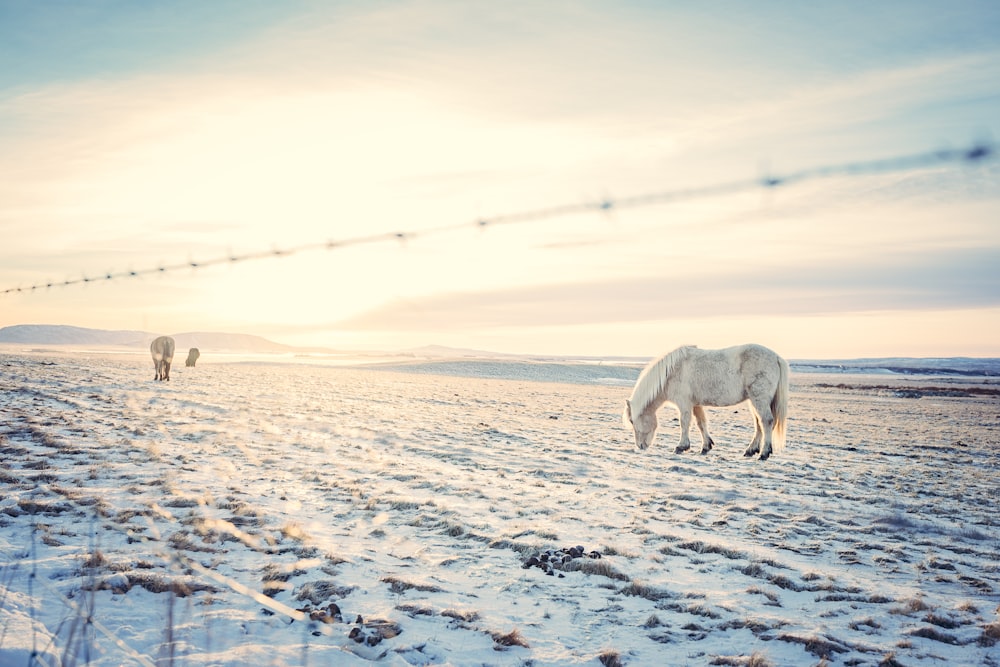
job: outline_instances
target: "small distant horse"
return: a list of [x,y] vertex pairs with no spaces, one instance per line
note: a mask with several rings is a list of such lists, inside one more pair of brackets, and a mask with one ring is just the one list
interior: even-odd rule
[[169,374],[175,347],[175,343],[172,337],[165,336],[160,336],[153,340],[150,346],[150,350],[155,369],[155,375],[154,380],[158,381],[161,380],[169,381]]
[[185,367],[194,367],[196,364],[196,362],[200,356],[200,351],[196,348],[190,348],[188,356],[185,362]]
[[666,402],[673,404],[680,413],[681,436],[675,454],[690,449],[689,428],[692,412],[702,435],[702,454],[708,453],[715,444],[708,432],[707,421],[703,406],[721,407],[735,405],[749,400],[755,421],[755,435],[743,455],[749,457],[760,452],[760,460],[765,460],[784,446],[787,411],[789,370],[787,362],[768,348],[753,343],[719,350],[702,350],[694,346],[682,347],[650,363],[641,373],[623,412],[623,422],[634,429],[637,448],[646,450],[654,440],[657,427],[656,410]]

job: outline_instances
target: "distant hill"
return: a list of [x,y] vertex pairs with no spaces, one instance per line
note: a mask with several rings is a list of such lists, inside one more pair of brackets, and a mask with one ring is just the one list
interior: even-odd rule
[[16,325],[0,328],[0,343],[6,343],[40,345],[89,345],[112,346],[139,346],[151,335],[140,331],[113,331],[58,325]]
[[990,358],[949,357],[941,358],[894,358],[851,359],[841,360],[789,360],[790,367],[799,372],[844,373],[885,373],[909,375],[935,375],[996,376],[1000,375],[1000,359]]
[[[16,325],[0,328],[0,343],[31,345],[46,345],[130,347],[145,349],[158,334],[140,331],[115,331],[60,325]],[[270,354],[294,352],[300,348],[280,344],[254,335],[208,332],[171,333],[179,351],[194,347],[204,350]]]

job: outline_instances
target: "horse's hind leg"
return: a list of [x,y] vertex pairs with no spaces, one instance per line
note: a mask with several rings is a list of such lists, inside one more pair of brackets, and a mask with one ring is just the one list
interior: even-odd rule
[[701,452],[702,454],[706,454],[714,447],[714,442],[708,432],[707,419],[704,410],[702,406],[693,406],[693,413],[697,424],[702,434],[703,446]]
[[744,453],[744,457],[751,457],[755,455],[760,451],[760,447],[763,437],[763,430],[761,426],[759,417],[754,409],[752,411],[754,420],[755,432],[754,436]]
[[761,444],[760,460],[767,460],[770,456],[772,452],[772,436],[774,424],[774,419],[769,402],[765,401],[761,402],[753,401],[753,408],[756,413],[757,427],[757,433],[753,442]]

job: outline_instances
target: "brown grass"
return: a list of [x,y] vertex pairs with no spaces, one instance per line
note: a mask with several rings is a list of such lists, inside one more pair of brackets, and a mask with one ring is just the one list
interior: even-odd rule
[[408,590],[414,589],[423,592],[442,592],[441,588],[434,585],[413,583],[391,576],[381,578],[381,582],[389,584],[390,589],[393,593],[400,594]]
[[983,626],[983,631],[977,643],[981,646],[990,647],[996,645],[1000,639],[1000,620]]
[[597,656],[599,661],[604,667],[623,667],[624,663],[623,663],[619,652],[611,650],[606,650]]
[[515,628],[508,633],[499,633],[495,632],[489,633],[495,643],[494,650],[504,650],[512,646],[518,646],[526,648],[531,648],[519,630]]
[[759,652],[755,652],[749,656],[718,656],[712,659],[708,664],[711,665],[720,665],[732,667],[773,667],[773,663],[765,656]]
[[639,582],[633,581],[618,591],[624,595],[643,598],[654,602],[675,597],[672,593],[660,588]]

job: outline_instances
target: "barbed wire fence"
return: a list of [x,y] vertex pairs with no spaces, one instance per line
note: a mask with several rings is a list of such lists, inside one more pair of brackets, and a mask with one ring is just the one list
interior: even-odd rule
[[569,203],[479,218],[472,221],[408,231],[404,230],[320,241],[280,248],[220,256],[203,260],[179,262],[126,271],[95,273],[72,279],[47,281],[26,286],[10,287],[0,291],[1,296],[78,285],[241,263],[270,258],[287,258],[307,251],[340,249],[437,236],[465,229],[520,225],[580,214],[607,212],[683,202],[761,190],[765,191],[796,186],[806,182],[834,178],[920,171],[936,167],[981,164],[996,159],[997,147],[989,142],[978,142],[964,148],[945,149],[879,159],[851,162],[807,168],[780,175],[765,175],[757,178],[727,181],[695,187],[644,193],[618,198],[604,198],[596,201]]

